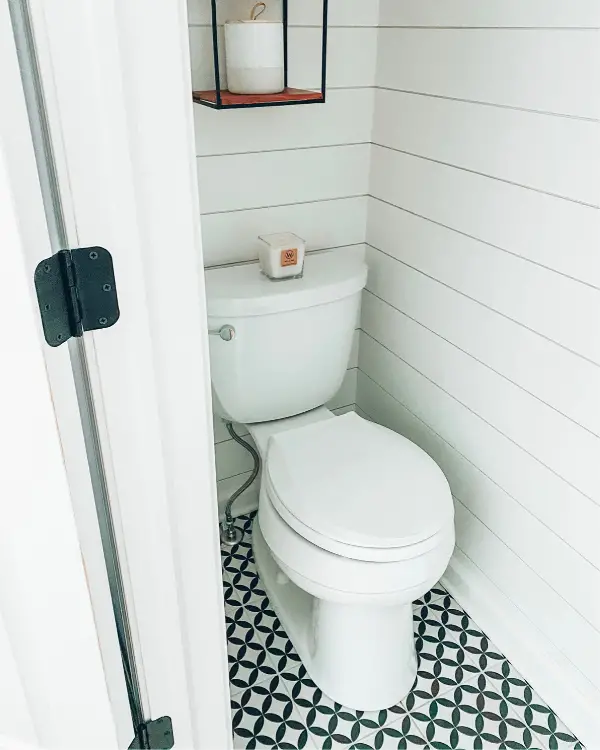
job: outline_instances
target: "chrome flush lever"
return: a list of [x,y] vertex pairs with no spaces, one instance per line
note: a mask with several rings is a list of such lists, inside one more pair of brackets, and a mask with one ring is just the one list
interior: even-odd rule
[[223,340],[228,342],[234,339],[236,334],[235,328],[232,326],[227,324],[218,329],[208,330],[209,335],[219,336]]

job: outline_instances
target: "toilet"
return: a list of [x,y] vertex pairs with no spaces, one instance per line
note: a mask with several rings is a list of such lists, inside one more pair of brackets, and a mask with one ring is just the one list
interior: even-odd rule
[[417,663],[413,632],[412,602],[429,590],[445,571],[455,544],[453,503],[448,483],[436,463],[411,441],[352,412],[337,417],[324,406],[340,388],[348,364],[368,269],[362,260],[335,251],[307,256],[303,277],[276,283],[261,274],[256,264],[207,269],[206,280],[212,385],[216,412],[221,418],[246,425],[262,460],[259,508],[253,531],[253,546],[258,572],[271,603],[311,678],[326,695],[348,708],[366,711],[386,709],[407,697],[416,677]]

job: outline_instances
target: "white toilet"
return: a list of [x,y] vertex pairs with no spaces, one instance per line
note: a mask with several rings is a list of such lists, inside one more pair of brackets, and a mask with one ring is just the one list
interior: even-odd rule
[[454,545],[454,510],[449,486],[439,467],[424,451],[398,434],[351,413],[336,417],[323,406],[339,389],[347,368],[367,270],[363,262],[334,252],[308,256],[303,278],[276,283],[261,275],[256,264],[210,269],[206,274],[208,316],[210,335],[211,374],[217,412],[225,419],[246,424],[262,459],[259,510],[252,537],[258,572],[272,604],[312,679],[329,697],[347,707],[360,710],[380,710],[400,702],[411,689],[417,670],[411,604],[438,580],[448,564]]

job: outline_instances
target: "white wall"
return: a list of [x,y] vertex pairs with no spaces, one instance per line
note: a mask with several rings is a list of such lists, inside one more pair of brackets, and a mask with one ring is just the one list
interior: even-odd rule
[[[592,706],[600,699],[600,606],[599,602],[600,458],[600,276],[598,206],[600,198],[600,100],[589,81],[600,78],[598,31],[600,11],[595,0],[483,3],[478,0],[331,0],[328,104],[218,112],[196,105],[196,134],[206,266],[255,259],[258,233],[291,230],[308,239],[309,249],[367,247],[370,277],[351,368],[333,407],[354,408],[415,440],[439,462],[450,480],[455,499],[458,544],[446,582],[539,691],[586,742],[600,732]],[[290,3],[291,85],[318,87],[319,0]],[[208,0],[189,0],[193,83],[195,88],[211,88]],[[225,499],[249,474],[248,458],[217,421],[215,435],[220,498]],[[244,0],[221,0],[225,18],[239,16]],[[257,500],[251,493],[238,506],[241,510]]]
[[370,275],[362,312],[357,404],[366,415],[412,438],[436,459],[450,480],[456,505],[457,551],[447,578],[463,601],[542,694],[584,740],[600,732],[591,706],[600,704],[600,470],[600,273],[598,205],[600,199],[599,50],[600,9],[592,0],[483,3],[478,0],[381,0],[367,240]]
[[[326,104],[257,109],[217,111],[195,104],[197,157],[205,266],[257,259],[256,235],[289,230],[308,240],[308,250],[365,246],[366,226],[379,0],[330,0],[328,48],[328,91]],[[320,88],[321,0],[290,1],[289,60],[290,86]],[[193,89],[214,89],[210,20],[210,0],[188,0]],[[251,467],[248,454],[230,439],[221,420],[215,419],[215,443],[220,503],[245,480]],[[355,348],[342,389],[328,406],[334,409],[353,408],[356,397],[358,333]],[[253,4],[250,0],[219,0],[219,21],[246,17]],[[239,511],[256,501],[254,487],[236,504]],[[268,4],[271,17],[280,17],[281,6],[274,0]]]

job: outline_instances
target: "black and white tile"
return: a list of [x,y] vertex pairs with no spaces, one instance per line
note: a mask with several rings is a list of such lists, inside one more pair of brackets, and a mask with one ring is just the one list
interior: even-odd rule
[[359,750],[392,750],[424,748],[467,750],[495,748],[555,750],[584,750],[579,742],[440,584],[414,603],[414,625],[419,669],[412,691],[403,702],[387,710],[375,712],[354,711],[330,700],[311,680],[269,603],[256,571],[251,542],[253,515],[237,519],[236,524],[245,531],[243,540],[233,548],[222,548],[234,748],[272,748],[333,750],[344,747]]

